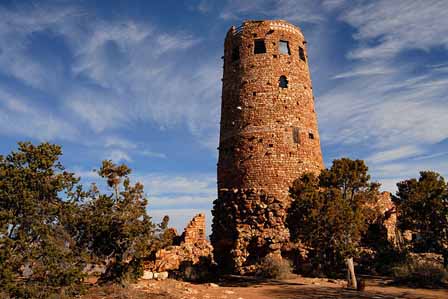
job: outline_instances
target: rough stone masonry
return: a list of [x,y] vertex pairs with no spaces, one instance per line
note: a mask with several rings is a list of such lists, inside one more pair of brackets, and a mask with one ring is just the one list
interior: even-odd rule
[[190,263],[192,266],[200,263],[202,258],[212,261],[212,247],[206,238],[205,234],[206,228],[205,215],[202,213],[198,214],[189,222],[181,236],[176,236],[175,239],[179,239],[179,243],[159,250],[155,256],[155,260],[151,261],[145,265],[145,274],[144,278],[150,279],[159,273],[167,273],[167,271],[174,271],[179,269],[183,263]]
[[324,167],[321,151],[317,120],[308,63],[306,42],[300,29],[286,21],[275,20],[271,21],[246,21],[239,28],[231,27],[226,36],[224,46],[224,60],[218,170],[218,198],[214,203],[211,241],[214,247],[214,258],[220,266],[232,272],[245,273],[253,272],[259,259],[267,255],[280,255],[281,247],[289,240],[289,232],[285,225],[286,212],[291,201],[288,195],[288,189],[292,182],[305,172],[319,172]]

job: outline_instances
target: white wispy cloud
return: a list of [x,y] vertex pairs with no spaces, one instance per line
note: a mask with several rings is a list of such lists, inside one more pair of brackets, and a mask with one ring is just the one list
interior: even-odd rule
[[213,175],[196,175],[192,174],[188,176],[185,176],[173,174],[145,174],[143,175],[135,174],[134,179],[144,184],[146,192],[151,195],[158,196],[169,193],[170,194],[205,194],[211,195],[216,193],[216,177]]
[[[159,223],[165,215],[170,216],[170,226],[175,228],[181,233],[186,225],[197,213],[206,213],[208,234],[210,233],[211,221],[212,218],[211,213],[212,202],[216,199],[216,177],[209,174],[175,174],[169,175],[161,173],[137,173],[130,175],[131,183],[139,182],[143,184],[148,201],[148,214],[153,217],[155,222]],[[79,168],[70,169],[78,176],[81,177],[83,183],[87,185],[94,182],[101,189],[105,192],[110,191],[96,171]]]
[[213,3],[208,0],[202,0],[196,5],[195,9],[202,13],[207,13],[211,10],[212,4]]
[[339,9],[343,7],[347,4],[347,1],[345,0],[324,0],[322,3],[323,8],[330,10]]
[[419,156],[414,158],[413,160],[426,160],[430,159],[437,158],[444,156],[448,156],[448,151],[445,152],[431,153],[430,154],[422,155]]
[[[323,129],[322,136],[325,141],[331,143],[360,144],[370,144],[377,148],[390,148],[391,144],[403,148],[410,145],[433,144],[448,138],[448,107],[445,100],[448,96],[448,91],[445,87],[448,82],[448,78],[442,76],[432,68],[422,67],[418,61],[402,61],[395,59],[403,50],[420,49],[429,51],[434,47],[447,46],[448,26],[442,26],[448,21],[444,16],[448,9],[448,3],[444,1],[428,1],[431,5],[418,1],[381,1],[367,3],[363,2],[356,6],[344,6],[340,19],[352,25],[356,31],[354,38],[358,42],[349,58],[353,59],[351,71],[338,74],[333,78],[346,80],[342,83],[322,94],[317,103],[320,122]],[[416,76],[413,69],[419,67],[426,72]]]
[[383,65],[379,66],[362,66],[354,69],[348,72],[341,73],[334,76],[333,75],[333,79],[339,79],[355,77],[364,76],[382,75],[389,74],[396,72],[397,71],[391,68],[392,67],[387,67]]
[[115,147],[133,150],[131,149],[135,149],[139,146],[137,144],[127,139],[121,137],[113,136],[106,136],[104,141],[104,145],[106,148]]
[[[239,19],[253,15],[261,15],[267,18],[275,18],[286,19],[290,21],[298,22],[319,23],[325,19],[322,10],[321,2],[313,0],[280,0],[276,1],[268,0],[255,0],[251,1],[237,0],[228,0],[220,16],[223,19]],[[331,3],[327,3],[327,7],[331,7]]]
[[10,136],[24,136],[30,138],[35,138],[42,141],[46,141],[55,139],[64,140],[75,140],[79,135],[79,131],[67,121],[50,111],[45,107],[41,107],[31,100],[24,96],[5,90],[0,87],[0,134]]
[[155,159],[166,159],[167,157],[166,153],[150,150],[151,146],[150,144],[134,141],[118,135],[111,135],[105,134],[94,140],[89,140],[83,143],[91,149],[95,151],[100,159],[110,159],[116,162],[134,162],[132,157],[139,156]]
[[166,159],[167,157],[168,156],[164,153],[157,152],[146,150],[144,150],[138,153],[141,155],[147,157],[153,158],[157,158]]
[[93,170],[87,170],[78,168],[74,168],[74,169],[68,171],[72,171],[78,177],[86,181],[93,182],[94,182],[100,179],[98,172],[92,169]]
[[[47,93],[65,103],[60,113],[68,115],[75,114],[71,119],[81,129],[85,123],[96,134],[126,126],[130,123],[137,121],[155,124],[167,128],[186,125],[199,142],[207,146],[217,140],[217,120],[219,113],[219,81],[220,75],[219,60],[210,55],[199,63],[190,62],[189,55],[197,55],[194,51],[186,52],[200,43],[201,39],[189,32],[165,30],[154,26],[149,22],[142,22],[124,18],[104,20],[75,5],[52,5],[51,4],[19,5],[17,9],[0,7],[0,38],[3,42],[0,55],[0,72]],[[36,59],[31,48],[34,35],[41,33],[50,34],[63,42],[74,59],[63,61],[68,65],[61,65],[60,61]],[[64,71],[67,67],[72,73]]]
[[96,133],[100,133],[106,130],[121,127],[129,123],[128,111],[123,107],[123,103],[112,96],[108,98],[106,93],[80,88],[65,96],[66,98],[66,107],[72,111],[81,120],[88,124],[92,131]]
[[415,156],[422,153],[423,151],[422,149],[414,145],[408,145],[410,146],[405,146],[384,151],[378,152],[366,158],[367,161],[373,163],[382,163],[391,161],[410,157]]
[[148,213],[156,219],[156,221],[160,221],[164,215],[169,215],[171,219],[171,226],[176,227],[181,233],[190,219],[200,212],[206,214],[207,227],[208,233],[210,233],[211,221],[212,218],[211,213],[212,203],[216,198],[216,176],[208,174],[171,174],[171,175],[156,173],[151,173],[147,174],[136,174],[132,176],[132,180],[141,182],[145,187],[145,191],[148,195],[149,204],[148,207]]
[[423,144],[440,142],[448,137],[448,107],[444,101],[448,92],[439,84],[439,80],[419,82],[408,88],[389,89],[396,82],[400,82],[400,77],[385,77],[374,80],[356,78],[342,84],[320,96],[317,104],[320,122],[322,128],[322,137],[326,143],[354,144],[369,143],[370,146],[383,147],[393,144],[398,145]]
[[375,167],[371,167],[373,177],[382,183],[382,189],[388,191],[396,192],[396,183],[411,178],[419,178],[419,171],[434,171],[446,176],[448,172],[448,165],[440,155],[439,157],[426,160],[413,159],[406,161],[389,163],[385,163],[381,165],[376,165]]
[[376,40],[376,45],[372,46],[370,42],[363,44],[351,53],[351,57],[356,58],[368,59],[372,58],[386,58],[394,56],[404,49],[419,49],[427,51],[436,46],[440,46],[448,47],[448,19],[445,17],[448,9],[448,3],[444,0],[429,0],[425,1],[411,0],[398,0],[394,1],[380,0],[381,1],[363,2],[355,8],[347,10],[341,18],[359,30],[354,37],[361,42]]
[[132,162],[133,160],[129,154],[128,152],[122,150],[116,149],[108,151],[105,154],[107,159],[111,160],[116,163],[123,162]]
[[[445,150],[442,146],[435,146],[448,139],[447,77],[443,70],[445,64],[426,65],[423,58],[434,49],[447,49],[447,20],[444,16],[448,11],[448,3],[444,1],[380,1],[361,1],[354,5],[343,5],[339,7],[340,20],[352,26],[355,31],[353,49],[345,55],[347,59],[345,71],[333,76],[337,83],[320,94],[316,100],[324,154],[327,147],[338,145],[346,155],[359,156],[360,151],[366,153],[364,157],[374,178],[383,184],[383,190],[395,191],[397,181],[417,176],[419,171],[428,169],[437,171],[444,175],[448,175],[448,163],[443,159]],[[421,49],[421,59],[408,59],[401,57],[402,52]]]

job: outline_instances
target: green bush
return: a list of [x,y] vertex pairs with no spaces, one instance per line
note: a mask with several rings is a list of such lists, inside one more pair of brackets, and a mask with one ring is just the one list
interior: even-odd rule
[[83,282],[87,274],[84,270],[88,264],[100,264],[107,261],[106,270],[101,276],[100,282],[117,282],[124,284],[141,276],[143,271],[142,264],[143,260],[161,247],[172,243],[167,228],[169,218],[167,216],[159,226],[154,225],[147,211],[147,202],[142,183],[131,184],[129,177],[131,170],[125,165],[116,165],[111,161],[104,161],[98,173],[106,181],[111,190],[105,193],[93,185],[86,192],[75,174],[66,171],[60,160],[62,149],[57,145],[45,143],[36,146],[28,142],[19,143],[19,149],[6,156],[0,155],[0,298],[7,296],[11,298],[60,298],[71,297],[80,293],[85,286]]
[[409,285],[419,287],[435,287],[443,285],[448,282],[448,272],[442,265],[438,265],[430,262],[422,261],[410,260],[409,262],[401,264],[393,268],[393,274],[395,283]]
[[292,269],[291,262],[285,259],[270,256],[266,256],[260,262],[258,275],[265,278],[280,279],[285,279],[289,278],[292,274]]

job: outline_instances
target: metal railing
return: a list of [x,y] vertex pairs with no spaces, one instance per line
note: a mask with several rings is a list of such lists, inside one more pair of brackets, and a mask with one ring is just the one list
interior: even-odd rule
[[233,33],[234,36],[236,36],[241,34],[244,28],[244,25],[239,25],[241,26],[236,27]]

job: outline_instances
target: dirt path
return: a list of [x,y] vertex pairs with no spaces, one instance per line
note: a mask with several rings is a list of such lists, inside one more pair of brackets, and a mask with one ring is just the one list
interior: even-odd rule
[[393,299],[397,298],[416,299],[448,299],[448,289],[415,289],[403,287],[395,287],[384,285],[385,281],[381,279],[367,279],[365,291],[361,292],[344,289],[344,282],[339,280],[315,279],[298,277],[290,280],[280,281],[261,281],[253,279],[233,277],[222,281],[217,284],[192,284],[169,279],[164,281],[141,281],[126,290],[121,291],[115,288],[93,290],[89,295],[82,298],[87,299],[102,299],[117,298],[142,299],[146,298],[157,299],[237,299],[344,299],[352,298],[367,299]]

